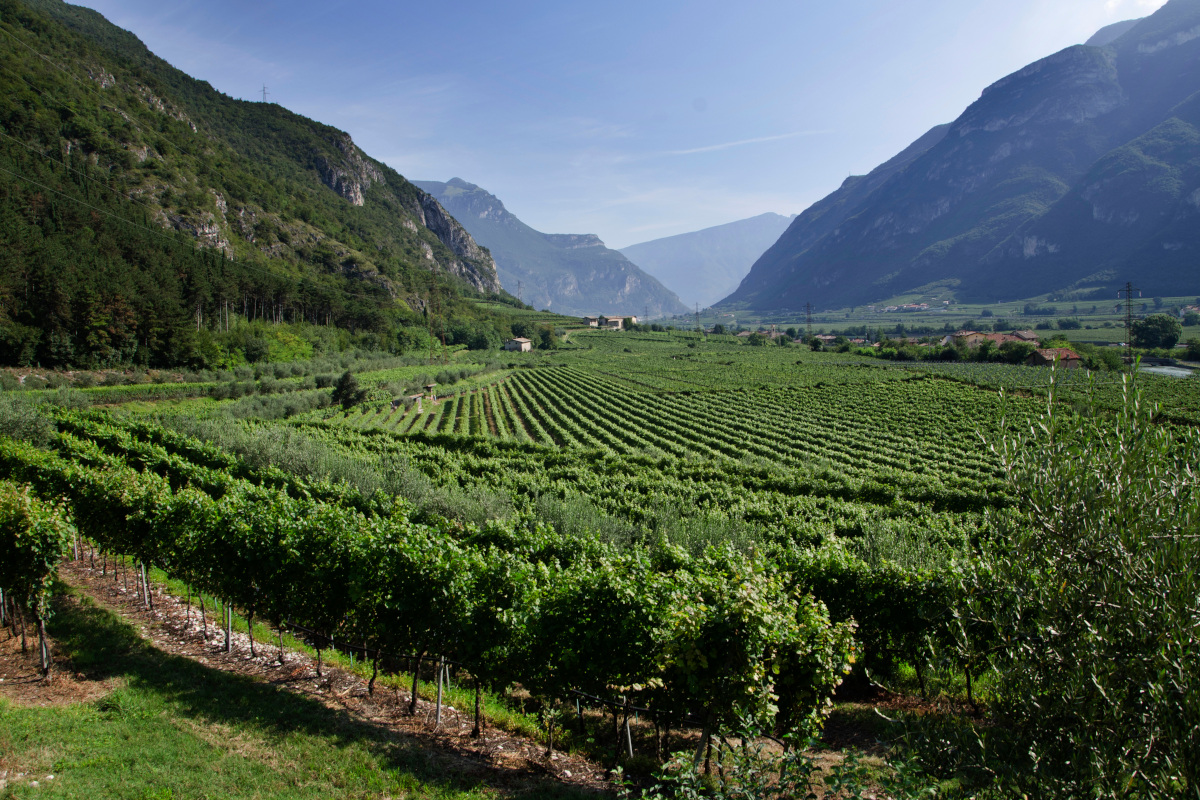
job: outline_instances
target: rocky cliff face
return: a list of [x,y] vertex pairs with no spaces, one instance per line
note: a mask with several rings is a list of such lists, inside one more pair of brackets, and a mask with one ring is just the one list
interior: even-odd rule
[[588,248],[605,248],[604,242],[595,234],[544,234],[546,240],[553,245],[562,249],[573,250]]
[[372,184],[383,182],[384,178],[382,172],[374,165],[365,159],[348,135],[343,134],[336,139],[336,145],[341,157],[331,158],[321,153],[316,156],[316,167],[324,184],[355,206],[361,206],[365,203],[364,193]]
[[[431,195],[417,189],[407,207],[413,218],[433,235],[453,254],[454,258],[440,260],[430,242],[421,242],[420,247],[426,261],[464,281],[480,292],[497,293],[502,290],[494,261],[489,253],[479,246],[463,226],[449,214]],[[336,155],[317,154],[314,160],[316,169],[324,185],[355,206],[363,206],[367,201],[367,191],[374,185],[387,184],[388,180],[383,168],[361,153],[348,134],[338,133],[335,137]],[[409,220],[401,220],[400,224],[415,232],[418,227]],[[408,183],[396,175],[398,182]]]
[[467,230],[443,208],[437,200],[422,190],[419,195],[419,204],[415,211],[422,224],[437,236],[440,241],[459,258],[445,266],[450,272],[468,282],[478,290],[487,293],[497,293],[502,290],[495,263],[490,253],[479,246]]
[[[806,211],[761,259],[727,302],[758,308],[801,308],[807,301],[825,307],[865,304],[934,285],[953,286],[959,300],[1001,300],[1065,290],[1108,291],[1104,281],[1122,281],[1129,270],[1158,275],[1155,292],[1174,293],[1200,289],[1200,270],[1166,267],[1179,262],[1146,244],[1146,215],[1162,205],[1151,163],[1163,157],[1168,167],[1190,164],[1197,155],[1186,146],[1190,133],[1167,121],[1179,119],[1181,104],[1200,89],[1200,37],[1189,34],[1200,25],[1200,0],[1174,0],[1105,47],[1075,46],[1043,59],[995,83],[938,137],[933,131],[896,159],[864,178],[852,179],[837,192]],[[1190,214],[1182,200],[1200,179],[1191,169],[1167,170],[1179,183],[1171,214]],[[1170,147],[1128,148],[1142,136],[1173,141]],[[1106,253],[1098,253],[1091,244],[1102,239],[1110,243]],[[1117,195],[1104,187],[1124,187]]]

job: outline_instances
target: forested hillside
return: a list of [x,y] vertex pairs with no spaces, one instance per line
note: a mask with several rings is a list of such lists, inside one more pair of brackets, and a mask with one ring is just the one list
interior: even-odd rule
[[436,201],[393,171],[360,152],[347,134],[270,104],[233,100],[152,55],[135,36],[108,23],[97,13],[53,0],[0,1],[0,286],[0,360],[10,365],[79,366],[206,364],[231,350],[222,338],[240,319],[325,327],[389,350],[415,338],[402,330],[428,332],[452,316],[472,316],[464,297],[500,294],[494,261]]

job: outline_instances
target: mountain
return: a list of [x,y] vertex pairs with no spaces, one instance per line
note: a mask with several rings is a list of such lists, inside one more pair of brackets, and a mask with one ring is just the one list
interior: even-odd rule
[[1072,46],[995,82],[953,123],[933,129],[895,158],[864,177],[856,177],[800,215],[723,304],[760,310],[799,309],[809,302],[820,308],[854,306],[911,293],[987,303],[1048,294],[1065,297],[1115,297],[1115,288],[1131,279],[1148,295],[1194,294],[1200,285],[1200,0],[1171,0],[1156,13],[1135,23],[1103,46]]
[[371,346],[394,346],[397,327],[428,328],[428,303],[442,316],[471,306],[462,299],[501,292],[493,258],[433,198],[358,148],[346,133],[269,104],[233,100],[156,57],[133,34],[113,26],[96,12],[53,0],[0,0],[0,171],[0,361],[98,367],[131,362],[156,366],[211,362],[213,336],[228,332],[235,317],[325,326],[375,338]]
[[547,234],[534,230],[508,211],[498,198],[475,185],[454,177],[450,182],[414,181],[415,185],[437,198],[495,258],[501,282],[505,289],[531,305],[569,315],[616,314],[657,317],[687,312],[677,296],[617,251],[607,248],[597,236],[590,234]]
[[1110,44],[1130,30],[1140,22],[1141,18],[1128,20],[1111,24],[1102,28],[1083,44],[1089,46],[1102,47]]
[[708,307],[733,291],[759,256],[778,239],[793,218],[767,212],[758,216],[697,231],[654,240],[621,248],[620,252],[678,294],[685,305]]

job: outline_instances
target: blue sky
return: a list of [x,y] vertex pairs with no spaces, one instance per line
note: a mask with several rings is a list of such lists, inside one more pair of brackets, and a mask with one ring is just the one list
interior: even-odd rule
[[364,151],[413,179],[465,178],[495,193],[524,222],[549,233],[597,233],[613,248],[770,212],[795,214],[836,188],[847,175],[867,172],[934,125],[952,120],[992,82],[1034,60],[1086,39],[1105,24],[1151,13],[1165,0],[837,0],[753,0],[739,4],[709,0],[611,0],[605,3],[450,1],[446,2],[163,0],[84,0],[85,4],[135,34],[164,59],[233,97],[258,98],[265,83],[270,101],[349,132]]

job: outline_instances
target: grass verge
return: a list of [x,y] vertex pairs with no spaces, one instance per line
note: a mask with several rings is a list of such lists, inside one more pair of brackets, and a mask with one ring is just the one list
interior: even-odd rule
[[118,688],[98,700],[55,707],[21,707],[0,700],[0,737],[8,785],[0,790],[0,797],[212,798],[425,797],[439,798],[528,797],[576,797],[578,793],[549,780],[500,778],[380,729],[340,711],[251,678],[224,672],[162,651],[142,639],[133,626],[61,585],[50,630],[69,669],[96,680],[114,679]]

